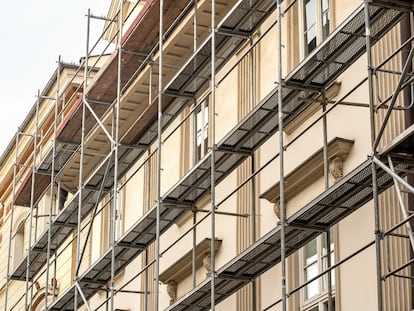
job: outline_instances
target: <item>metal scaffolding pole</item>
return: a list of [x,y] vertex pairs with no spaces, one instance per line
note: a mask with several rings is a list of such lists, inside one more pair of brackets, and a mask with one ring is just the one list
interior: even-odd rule
[[[249,53],[249,107],[251,111],[254,109],[255,103],[255,78],[254,54],[254,49],[252,48]],[[251,244],[256,242],[256,205],[256,179],[253,177],[251,180],[250,188],[251,192],[251,240]],[[252,310],[257,310],[257,281],[255,278],[252,282]],[[256,153],[252,152],[250,157],[251,163],[251,174],[254,174],[256,169],[255,160],[255,154]],[[250,37],[249,42],[251,48],[253,45],[253,39],[254,38]]]
[[112,146],[112,152],[114,152],[114,165],[113,202],[111,210],[112,221],[111,244],[111,283],[110,310],[114,310],[115,304],[115,263],[116,257],[115,250],[115,246],[117,238],[117,219],[119,211],[118,208],[118,169],[119,147],[119,129],[120,115],[121,87],[122,50],[123,17],[124,0],[120,0],[120,4],[118,20],[118,49],[117,84],[117,95],[116,104],[113,110],[114,119],[112,123],[113,130],[115,131]]
[[216,209],[215,194],[216,189],[215,188],[216,184],[215,175],[215,152],[217,147],[215,140],[215,112],[216,90],[216,70],[215,66],[216,56],[216,21],[215,23],[216,5],[215,0],[212,0],[211,3],[211,110],[211,179],[211,234],[210,249],[211,271],[211,306],[210,310],[213,311],[215,310],[215,244],[215,213]]
[[[322,96],[323,97],[322,108],[323,116],[322,120],[323,126],[323,148],[324,170],[324,176],[325,190],[329,189],[329,169],[328,146],[328,130],[326,109],[327,103],[326,93],[324,90]],[[327,275],[328,302],[328,311],[333,311],[332,282],[332,273],[330,269]],[[330,243],[331,237],[330,229],[328,229],[322,238],[324,238],[326,242],[327,260],[327,268],[329,269],[331,266],[331,247]]]
[[[193,226],[192,237],[193,246],[192,251],[192,285],[194,289],[196,286],[196,253],[197,233],[197,229],[195,225],[197,221],[197,211],[192,211]],[[197,52],[197,44],[198,46],[197,39],[197,25],[198,21],[197,16],[198,0],[193,0],[194,4],[194,15],[193,24],[194,22],[193,31],[193,53]],[[193,157],[193,165],[197,164],[195,160],[196,158],[196,150],[197,152],[196,143],[196,130],[194,130],[192,139],[193,139],[192,153]],[[193,121],[193,125],[196,129],[196,123],[197,113],[194,113]],[[196,69],[197,64],[194,60],[194,72]],[[197,106],[196,100],[194,100],[194,106]],[[194,80],[194,86],[196,86],[196,82]]]
[[[147,189],[146,193],[147,197],[147,211],[151,208],[151,177],[152,179],[151,172],[151,158],[152,154],[150,148],[148,148],[147,155],[148,166],[147,183]],[[149,273],[147,268],[144,274],[144,292],[145,290],[144,299],[144,311],[148,311],[148,306],[149,284]],[[149,107],[152,103],[153,93],[153,78],[154,72],[153,68],[154,66],[151,61],[150,65],[149,82],[149,98],[148,103]],[[149,259],[149,254],[148,247],[146,247],[145,252],[145,264],[147,267]],[[152,61],[152,56],[151,59]]]
[[[377,297],[378,311],[383,311],[382,300],[382,291],[381,264],[381,242],[380,221],[378,195],[377,172],[375,163],[373,161],[372,166],[372,178],[373,196],[374,212],[375,234],[376,256],[376,267],[377,289]],[[376,152],[375,147],[375,139],[376,135],[375,124],[375,106],[373,90],[373,74],[371,50],[370,14],[369,13],[369,0],[364,0],[365,4],[364,9],[365,25],[366,29],[365,30],[367,62],[368,82],[368,89],[370,113],[371,140],[372,148],[372,153],[374,156]]]
[[163,89],[163,53],[164,33],[163,12],[164,2],[163,0],[159,0],[159,61],[158,84],[158,107],[157,130],[157,176],[158,174],[157,183],[157,195],[156,218],[156,246],[155,281],[155,311],[159,310],[160,279],[159,274],[160,276],[160,223],[161,197],[161,174],[162,170],[161,165],[161,158],[162,136],[162,119],[163,113],[162,109]]
[[[98,211],[99,207],[100,199],[102,196],[104,189],[104,185],[107,179],[107,177],[109,173],[110,166],[112,159],[112,155],[107,159],[107,163],[104,174],[102,178],[100,188],[99,186],[98,194],[92,214],[91,220],[82,228],[82,230],[86,227],[88,226],[88,230],[82,247],[82,251],[80,252],[79,261],[82,262],[84,254],[85,254],[87,246],[88,241],[92,233],[94,221],[95,221],[96,217],[100,211],[101,210]],[[79,270],[75,272],[78,274]]]
[[[38,115],[40,103],[40,90],[38,90],[37,98],[36,102],[35,123],[35,129],[33,147],[33,154],[32,177],[31,187],[30,206],[29,230],[29,232],[27,247],[26,274],[25,302],[25,310],[28,310],[29,303],[28,299],[29,291],[29,285],[30,259],[32,235],[33,216],[34,202],[35,179],[36,173],[36,167],[37,145],[38,128],[39,122],[38,124],[39,117]],[[30,298],[30,305],[32,303]]]
[[283,114],[282,91],[283,76],[282,75],[282,24],[282,15],[281,0],[277,0],[277,17],[278,27],[277,31],[278,47],[278,59],[277,63],[278,67],[278,102],[279,146],[279,172],[280,178],[279,182],[280,188],[280,222],[281,228],[280,232],[281,238],[281,278],[282,300],[282,311],[286,311],[287,309],[286,273],[286,256],[285,235],[286,217],[284,191],[284,148],[283,125]]
[[59,95],[59,91],[60,83],[59,85],[61,59],[59,55],[58,59],[57,76],[57,86],[55,102],[54,113],[53,137],[52,150],[52,155],[50,187],[50,198],[48,226],[47,254],[45,279],[45,307],[47,311],[49,288],[49,273],[51,250],[50,251],[51,237],[51,230],[52,218],[54,203],[53,196],[54,198],[55,170],[56,144],[57,134],[57,123],[58,111]]
[[[4,311],[8,311],[8,297],[10,278],[10,271],[12,244],[13,227],[14,215],[14,204],[16,192],[16,184],[18,161],[19,142],[20,128],[18,128],[15,138],[15,162],[13,170],[13,181],[12,198],[10,214],[10,220],[9,241],[7,259],[6,283],[5,286],[5,300]],[[6,214],[7,212],[7,206],[6,208]]]
[[[74,283],[78,283],[78,272],[80,268],[80,245],[81,241],[80,237],[81,231],[81,212],[83,189],[84,188],[83,181],[83,173],[84,155],[85,151],[84,149],[85,137],[86,133],[85,133],[86,107],[87,102],[86,97],[86,91],[88,83],[88,69],[89,47],[90,23],[90,9],[88,9],[87,18],[86,50],[84,68],[84,82],[82,104],[82,111],[81,134],[80,154],[79,175],[79,184],[78,188],[79,194],[78,200],[77,223],[76,251],[76,260],[75,262],[76,270]],[[78,292],[80,295],[81,288],[76,286],[74,297],[74,310],[77,311],[78,307]]]

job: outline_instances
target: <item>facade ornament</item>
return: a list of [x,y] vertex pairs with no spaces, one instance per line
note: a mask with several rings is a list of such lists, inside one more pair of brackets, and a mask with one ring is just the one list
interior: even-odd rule
[[167,284],[167,292],[170,298],[170,305],[172,305],[177,299],[177,284],[174,280],[170,280]]
[[273,210],[276,216],[280,219],[280,200],[278,200],[274,203]]
[[57,288],[58,290],[58,284],[57,279],[53,277],[54,278],[51,278],[50,282],[50,286],[52,290],[56,291]]
[[343,162],[341,158],[337,157],[334,158],[334,159],[330,161],[329,166],[329,172],[334,179],[335,183],[336,182],[341,178],[343,177]]
[[209,251],[208,254],[207,252],[203,259],[203,265],[206,270],[206,277],[208,277],[211,273],[211,255]]

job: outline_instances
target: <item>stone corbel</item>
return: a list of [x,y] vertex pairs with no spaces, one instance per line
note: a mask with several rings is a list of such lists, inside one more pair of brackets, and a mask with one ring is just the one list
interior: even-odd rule
[[206,277],[209,277],[211,273],[211,253],[209,252],[207,252],[203,258],[203,265],[206,271]]
[[336,157],[330,161],[329,164],[329,172],[330,174],[333,178],[335,183],[341,178],[343,177],[343,162],[342,158],[338,157]]
[[280,200],[277,200],[274,204],[273,210],[276,216],[280,219]]
[[177,290],[178,286],[176,282],[174,280],[170,280],[167,284],[167,292],[170,298],[170,305],[174,304],[176,302],[177,298]]

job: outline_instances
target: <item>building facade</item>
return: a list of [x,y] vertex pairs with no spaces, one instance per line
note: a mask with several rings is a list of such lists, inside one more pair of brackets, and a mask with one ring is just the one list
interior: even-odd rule
[[92,48],[78,66],[59,63],[59,66],[1,158],[0,177],[1,226],[0,303],[4,310],[324,310],[412,310],[412,255],[414,240],[411,229],[413,145],[412,107],[413,5],[408,1],[373,1],[299,0],[286,1],[254,0],[169,0],[125,1],[113,0],[109,9],[102,38],[116,46],[112,53],[96,56]]

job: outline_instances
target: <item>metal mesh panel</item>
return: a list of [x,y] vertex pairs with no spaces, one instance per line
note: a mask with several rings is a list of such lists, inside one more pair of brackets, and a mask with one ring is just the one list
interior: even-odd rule
[[[327,85],[331,82],[365,52],[365,41],[364,34],[365,30],[364,11],[363,5],[335,32],[300,64],[296,70],[286,78],[286,82],[312,83],[316,85]],[[377,7],[370,6],[369,10],[371,21],[371,32],[373,36],[373,44],[392,26],[402,17],[402,13],[397,11],[389,10],[384,10]]]

